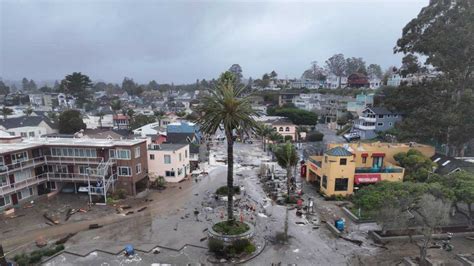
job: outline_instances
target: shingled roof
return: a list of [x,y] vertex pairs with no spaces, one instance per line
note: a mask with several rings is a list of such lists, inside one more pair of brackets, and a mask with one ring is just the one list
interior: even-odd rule
[[55,125],[47,118],[43,116],[24,116],[20,117],[10,118],[4,119],[0,119],[0,125],[7,129],[23,127],[32,127],[37,126],[43,121],[47,124],[52,128],[55,128]]
[[351,156],[352,154],[351,152],[344,148],[340,146],[339,146],[332,148],[325,152],[326,155],[335,156]]

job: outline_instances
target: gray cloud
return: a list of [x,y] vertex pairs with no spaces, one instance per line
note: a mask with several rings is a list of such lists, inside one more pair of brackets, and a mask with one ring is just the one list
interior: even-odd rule
[[429,1],[396,1],[392,0],[287,2],[220,2],[214,1],[194,2],[105,0],[99,1],[0,1],[0,76],[6,79],[20,79],[24,76],[38,80],[58,79],[73,71],[81,71],[96,80],[121,81],[124,76],[132,77],[141,82],[154,79],[160,82],[192,82],[198,79],[215,77],[235,62],[243,66],[244,76],[260,77],[264,72],[274,70],[282,76],[299,77],[312,60],[322,63],[332,54],[341,52],[348,56],[363,57],[369,63],[377,63],[385,67],[400,64],[400,55],[393,55],[392,49],[404,26]]

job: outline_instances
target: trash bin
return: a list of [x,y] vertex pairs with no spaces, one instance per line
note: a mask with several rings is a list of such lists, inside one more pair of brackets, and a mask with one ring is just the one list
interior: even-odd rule
[[338,219],[340,220],[336,220],[335,225],[335,226],[338,230],[342,232],[343,230],[344,232],[345,222],[343,219]]

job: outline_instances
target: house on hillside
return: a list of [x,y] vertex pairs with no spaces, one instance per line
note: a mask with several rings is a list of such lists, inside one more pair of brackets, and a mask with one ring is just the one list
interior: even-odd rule
[[383,132],[388,130],[394,127],[396,123],[402,121],[402,114],[397,112],[392,112],[387,109],[383,107],[366,107],[362,114],[359,118],[354,121],[353,132],[357,132],[362,139],[371,139],[376,137],[378,132]]
[[347,83],[348,87],[352,88],[356,88],[369,87],[370,85],[370,83],[366,75],[365,75],[361,73],[352,73],[347,79]]
[[10,135],[15,136],[20,136],[24,138],[30,138],[39,137],[45,134],[59,133],[56,126],[52,121],[47,118],[43,116],[23,116],[21,117],[9,118],[0,120],[0,129],[7,131]]

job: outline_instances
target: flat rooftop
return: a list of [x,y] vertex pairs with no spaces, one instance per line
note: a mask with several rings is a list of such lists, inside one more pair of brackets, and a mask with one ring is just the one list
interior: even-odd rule
[[149,146],[148,150],[168,151],[172,151],[180,149],[190,144],[185,143],[180,143],[174,144],[168,143],[165,143],[161,144],[157,144]]
[[0,143],[0,153],[5,153],[12,152],[17,150],[21,150],[44,146],[46,145],[50,146],[87,147],[94,147],[98,148],[103,147],[126,146],[131,146],[147,141],[144,139],[126,139],[122,140],[106,139],[100,139],[78,138],[34,138],[30,139],[24,139],[20,142],[14,143]]

